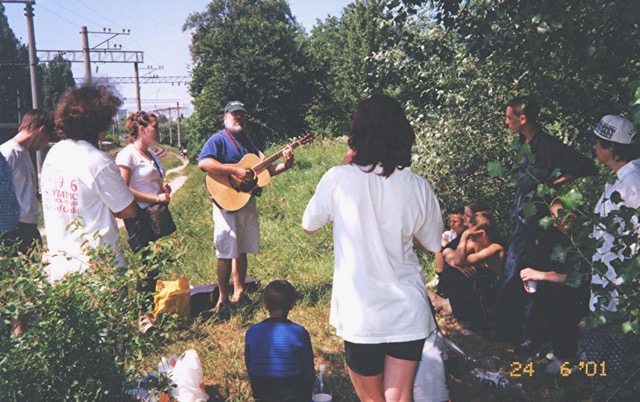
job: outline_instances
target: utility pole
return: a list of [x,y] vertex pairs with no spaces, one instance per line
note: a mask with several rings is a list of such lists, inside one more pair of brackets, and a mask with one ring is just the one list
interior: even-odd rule
[[25,7],[25,12],[28,35],[29,60],[32,100],[32,105],[34,109],[39,108],[39,103],[37,83],[37,65],[38,61],[36,55],[36,49],[34,28],[33,19],[33,2],[28,2]]
[[89,84],[92,82],[91,71],[90,52],[87,27],[82,25],[81,29],[82,41],[82,52],[84,56],[85,83]]
[[141,111],[141,102],[140,91],[139,76],[139,72],[138,63],[134,63],[135,83],[136,94],[137,104],[137,111]]
[[171,112],[171,108],[168,108],[169,118],[169,137],[170,135],[169,144],[171,145],[173,144],[172,135],[172,129]]
[[178,148],[181,149],[182,149],[181,144],[181,140],[180,121],[180,109],[179,102],[177,102],[177,120],[176,118],[177,124],[177,130],[178,144]]

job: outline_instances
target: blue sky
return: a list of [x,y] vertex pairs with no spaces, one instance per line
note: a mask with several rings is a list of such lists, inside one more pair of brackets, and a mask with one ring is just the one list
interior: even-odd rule
[[[37,0],[34,9],[34,24],[37,50],[80,50],[82,46],[80,30],[84,24],[91,31],[101,31],[105,28],[111,28],[112,32],[120,32],[124,29],[131,29],[130,35],[115,37],[110,44],[122,45],[122,50],[135,51],[144,51],[144,65],[140,65],[140,75],[150,72],[143,66],[163,66],[164,70],[158,70],[152,73],[163,76],[187,76],[192,63],[188,51],[191,34],[182,32],[181,28],[187,16],[191,13],[204,10],[208,0]],[[318,19],[323,20],[330,15],[339,16],[350,0],[288,0],[293,14],[309,33]],[[190,99],[185,85],[157,84],[144,84],[141,90],[141,97],[146,103],[142,105],[143,110],[172,105],[178,100],[182,106],[189,103]],[[27,43],[26,21],[23,3],[3,3],[10,26],[22,43]],[[134,77],[133,64],[115,64],[95,63],[92,67],[92,76]],[[124,84],[117,87],[127,104],[134,104],[135,92],[134,84]],[[89,38],[90,46],[95,46],[108,36],[90,33]],[[74,77],[82,77],[84,73],[83,63],[73,63]]]

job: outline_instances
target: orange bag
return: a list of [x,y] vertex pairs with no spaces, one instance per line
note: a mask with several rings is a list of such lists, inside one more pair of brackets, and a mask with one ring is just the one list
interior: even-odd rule
[[190,312],[190,291],[189,282],[186,277],[183,277],[175,281],[164,281],[158,280],[156,283],[156,293],[154,297],[154,307],[153,315],[157,317],[160,313],[171,314],[177,314],[185,318],[189,318]]

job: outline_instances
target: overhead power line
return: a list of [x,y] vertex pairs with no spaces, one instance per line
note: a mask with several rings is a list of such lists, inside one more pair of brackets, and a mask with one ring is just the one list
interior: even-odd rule
[[[141,76],[137,81],[141,84],[145,83],[146,84],[165,84],[169,83],[174,84],[185,84],[190,82],[191,77],[187,76]],[[136,82],[135,77],[103,77],[100,79],[108,82],[112,84],[135,84]],[[80,84],[80,85],[84,83],[84,78],[75,78],[76,83]]]

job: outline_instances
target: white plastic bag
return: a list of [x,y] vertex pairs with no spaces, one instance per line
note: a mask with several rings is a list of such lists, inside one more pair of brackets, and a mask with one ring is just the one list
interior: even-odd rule
[[207,401],[209,397],[204,390],[205,389],[203,372],[200,360],[195,350],[188,350],[180,356],[173,355],[167,358],[162,358],[162,362],[158,366],[158,371],[167,375],[173,382],[177,386],[171,391],[171,396],[179,402],[194,402]]

